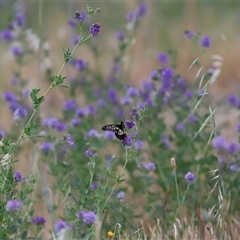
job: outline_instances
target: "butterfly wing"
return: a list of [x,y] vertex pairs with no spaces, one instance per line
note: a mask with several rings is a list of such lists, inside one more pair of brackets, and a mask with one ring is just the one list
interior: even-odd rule
[[123,122],[119,123],[121,124],[109,124],[102,127],[102,130],[107,131],[109,131],[114,132],[116,137],[120,140],[122,140],[127,136],[125,126]]

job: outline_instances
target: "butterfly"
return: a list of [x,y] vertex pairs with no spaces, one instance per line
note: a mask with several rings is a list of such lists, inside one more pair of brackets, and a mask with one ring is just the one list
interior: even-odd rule
[[110,131],[115,133],[116,138],[118,138],[120,140],[124,140],[127,136],[125,125],[123,121],[122,120],[120,124],[109,124],[102,127],[102,130],[106,131]]

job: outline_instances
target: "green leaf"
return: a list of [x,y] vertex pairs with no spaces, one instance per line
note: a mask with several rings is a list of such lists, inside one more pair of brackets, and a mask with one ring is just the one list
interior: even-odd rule
[[39,94],[40,90],[41,89],[32,89],[30,92],[30,96],[33,102],[33,105],[34,109],[38,108],[40,104],[44,101],[44,96],[42,96],[38,98],[37,95]]
[[67,77],[63,77],[59,75],[54,76],[56,75],[53,75],[52,78],[53,78],[52,87],[54,87],[58,86],[62,84],[66,78]]
[[67,62],[71,59],[72,53],[72,51],[71,53],[69,49],[65,50],[63,47],[64,61]]
[[27,136],[31,136],[35,135],[41,124],[40,123],[32,122],[34,123],[30,123],[27,127],[24,128],[24,132]]

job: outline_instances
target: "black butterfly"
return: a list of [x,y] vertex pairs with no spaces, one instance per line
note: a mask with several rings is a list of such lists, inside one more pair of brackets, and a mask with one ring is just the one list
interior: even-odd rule
[[122,120],[120,124],[109,124],[102,127],[102,130],[106,131],[110,131],[115,133],[116,138],[120,139],[118,140],[123,140],[125,139],[127,135],[125,126]]

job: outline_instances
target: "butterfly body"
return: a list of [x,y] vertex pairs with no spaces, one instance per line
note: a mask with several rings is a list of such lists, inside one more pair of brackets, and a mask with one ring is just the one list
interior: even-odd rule
[[122,123],[122,120],[120,124],[109,124],[102,127],[102,130],[106,131],[110,131],[114,133],[117,139],[118,138],[119,140],[123,140],[125,139],[127,135],[125,126],[123,122]]

